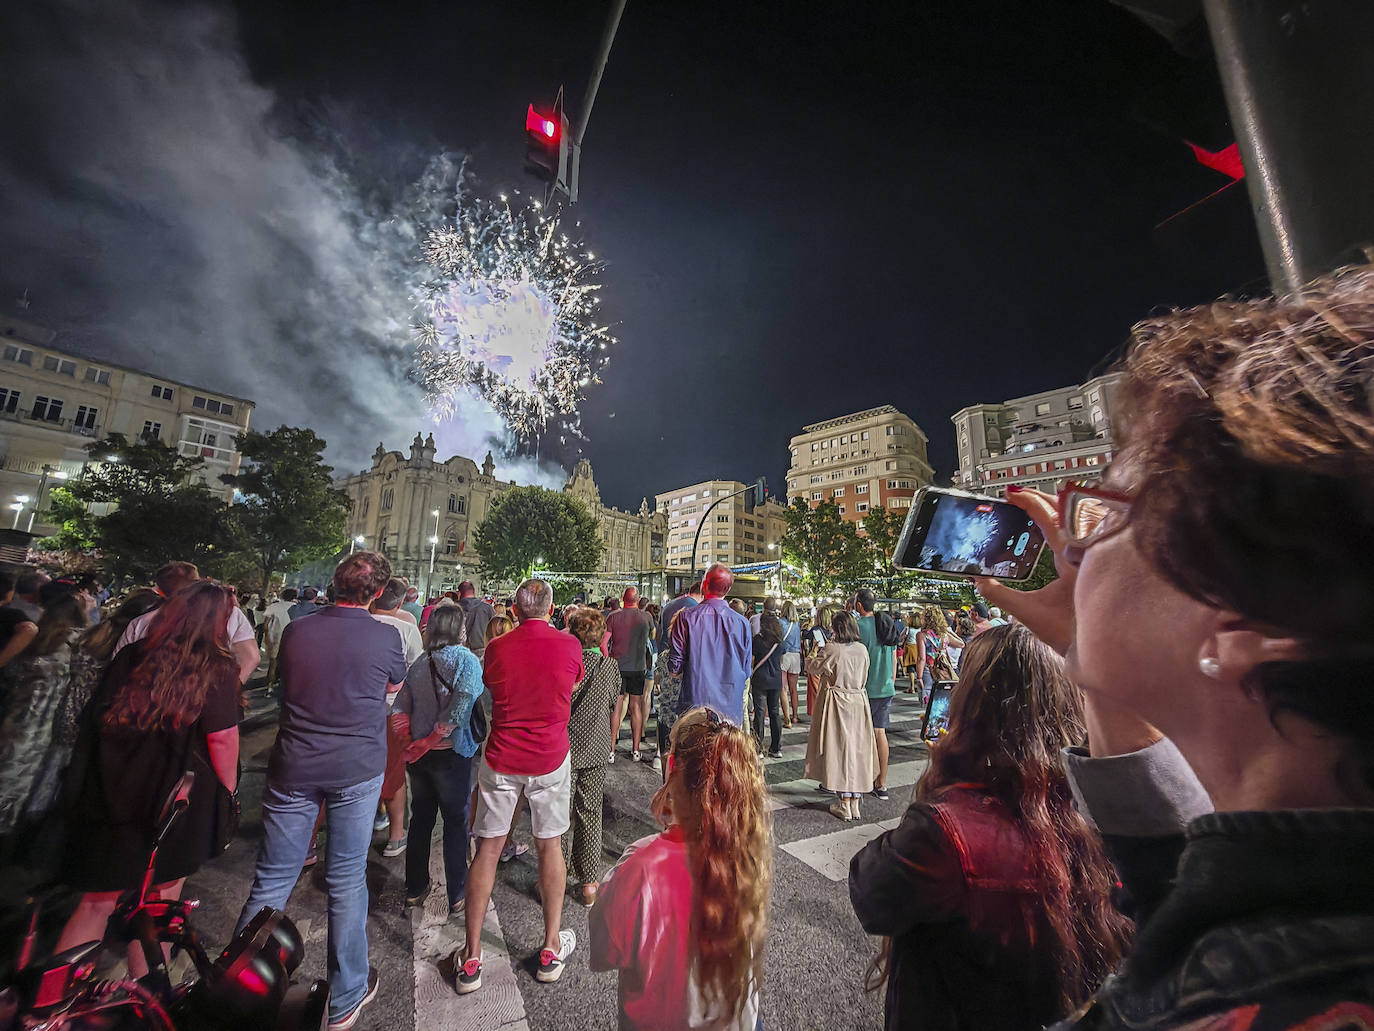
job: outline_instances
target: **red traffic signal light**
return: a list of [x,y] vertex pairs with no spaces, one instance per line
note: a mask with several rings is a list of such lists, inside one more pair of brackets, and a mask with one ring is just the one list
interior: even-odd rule
[[527,110],[526,131],[535,136],[553,142],[558,140],[559,132],[559,121],[554,114],[547,114],[537,111],[532,103]]

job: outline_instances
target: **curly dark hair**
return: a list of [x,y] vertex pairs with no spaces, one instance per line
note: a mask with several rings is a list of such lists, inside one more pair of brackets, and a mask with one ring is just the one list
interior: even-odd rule
[[[1119,456],[1133,470],[1131,524],[1140,551],[1167,580],[1194,599],[1296,637],[1304,643],[1305,659],[1260,664],[1246,686],[1262,694],[1272,714],[1289,711],[1359,744],[1365,757],[1374,753],[1374,692],[1351,688],[1374,680],[1374,652],[1368,629],[1374,625],[1374,552],[1353,542],[1374,540],[1374,265],[1333,272],[1291,297],[1222,301],[1141,321],[1133,329],[1114,417]],[[1321,577],[1322,605],[1305,603],[1316,574]],[[1361,774],[1374,786],[1374,760],[1365,758]]]
[[587,606],[580,606],[567,619],[567,630],[580,641],[585,649],[599,648],[604,637],[606,624],[603,614],[597,609]]

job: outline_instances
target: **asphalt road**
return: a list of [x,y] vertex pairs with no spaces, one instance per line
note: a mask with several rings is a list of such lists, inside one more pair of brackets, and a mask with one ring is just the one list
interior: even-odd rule
[[[826,811],[831,799],[802,778],[807,723],[783,733],[783,758],[766,760],[774,817],[776,855],[763,996],[763,1022],[769,1029],[876,1028],[883,1022],[881,993],[865,993],[862,981],[877,944],[865,935],[850,909],[845,881],[849,856],[900,817],[927,756],[918,734],[919,710],[914,697],[899,694],[894,702],[889,802],[865,797],[860,823],[841,823]],[[615,1029],[615,975],[591,973],[586,958],[587,912],[569,898],[563,924],[579,933],[579,946],[559,983],[545,986],[534,979],[533,968],[542,939],[542,920],[533,892],[537,873],[532,854],[501,865],[484,935],[484,989],[461,999],[453,992],[451,955],[463,932],[461,919],[448,920],[443,890],[434,892],[426,909],[404,905],[403,858],[385,859],[379,853],[387,833],[378,831],[367,874],[371,895],[369,934],[372,962],[381,974],[381,992],[356,1026],[363,1029],[445,1029],[451,1031],[510,1029]],[[276,724],[272,712],[262,711],[246,725],[243,738],[243,817],[238,841],[188,882],[187,895],[201,900],[197,926],[214,950],[224,945],[247,894],[261,829],[259,799]],[[627,722],[617,762],[610,768],[605,793],[605,858],[608,867],[626,844],[656,829],[647,808],[659,778],[648,765],[629,762]],[[324,976],[326,903],[319,866],[302,874],[287,910],[306,936],[307,957],[300,976]],[[443,883],[438,844],[432,849],[433,883]],[[519,834],[528,841],[528,818]]]

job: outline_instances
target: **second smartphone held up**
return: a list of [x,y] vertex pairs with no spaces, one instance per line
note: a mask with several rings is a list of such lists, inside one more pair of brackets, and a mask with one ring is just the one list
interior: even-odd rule
[[927,487],[918,492],[891,560],[897,568],[973,576],[990,576],[1013,582],[1028,579],[1034,570],[1045,542],[1039,529],[1022,509],[1001,500],[946,488]]

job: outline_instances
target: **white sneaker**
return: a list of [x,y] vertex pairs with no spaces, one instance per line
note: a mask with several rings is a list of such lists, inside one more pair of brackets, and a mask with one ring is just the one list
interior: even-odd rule
[[557,953],[549,949],[542,950],[536,975],[538,981],[545,983],[555,983],[562,975],[566,959],[574,951],[577,939],[574,930],[564,928],[559,935],[559,949]]
[[661,757],[656,754],[652,760],[651,767],[654,772],[662,772],[662,764]]
[[615,760],[615,752],[613,748],[609,754],[607,762],[608,765],[614,764]]
[[633,750],[630,755],[631,761],[637,763],[641,761],[641,754],[639,750]]

